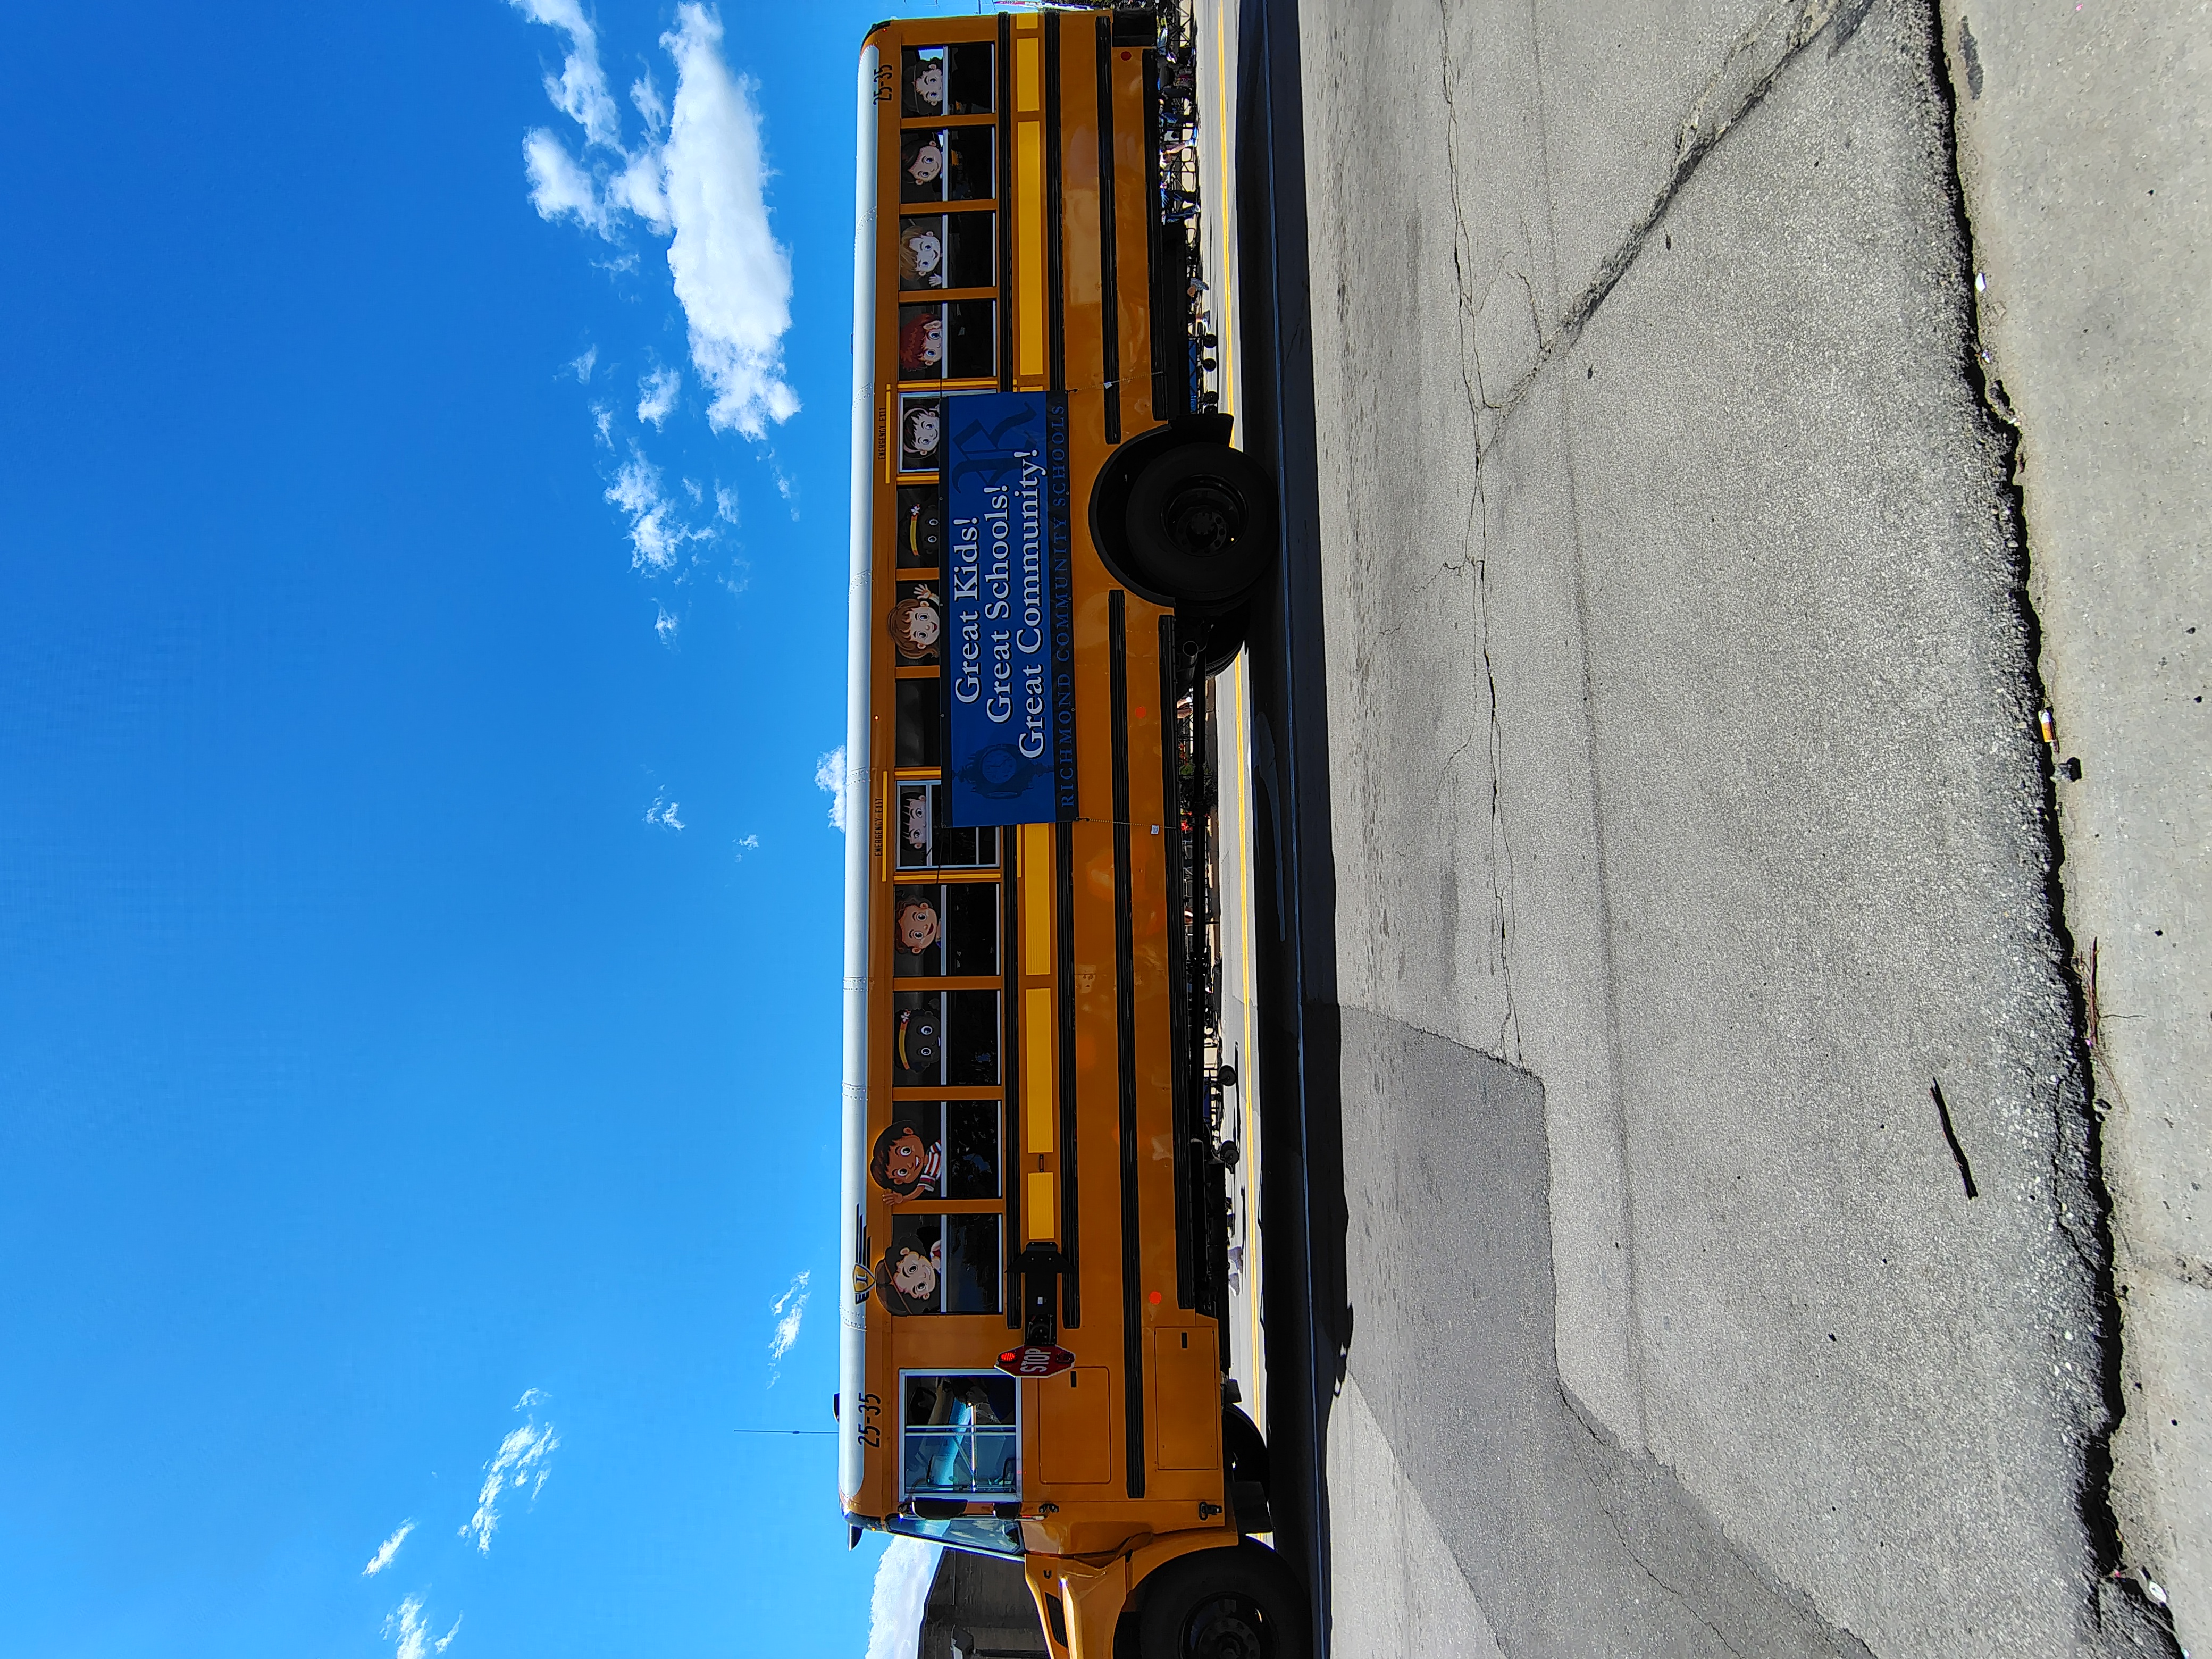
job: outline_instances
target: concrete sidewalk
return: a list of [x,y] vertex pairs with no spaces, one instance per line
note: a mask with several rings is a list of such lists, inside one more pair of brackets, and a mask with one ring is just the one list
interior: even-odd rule
[[1945,43],[1958,104],[1958,154],[1978,267],[1978,313],[1992,401],[2021,435],[2014,472],[2024,501],[2031,591],[2042,629],[2041,671],[2054,714],[2066,916],[2087,1014],[2123,1322],[2121,1392],[2126,1412],[2113,1444],[2112,1503],[2128,1568],[2163,1587],[2185,1645],[2212,1652],[2212,726],[2205,632],[2212,627],[2212,13],[2203,7],[2100,3],[2088,6],[1945,7]]

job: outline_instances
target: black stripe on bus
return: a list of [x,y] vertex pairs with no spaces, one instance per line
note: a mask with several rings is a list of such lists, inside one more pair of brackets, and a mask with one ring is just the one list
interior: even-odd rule
[[1000,332],[999,391],[1012,392],[1015,341],[1013,260],[1012,195],[1009,188],[1014,122],[1011,16],[1002,13],[998,19],[997,54],[998,83],[998,115],[994,137],[996,201],[995,228],[999,240],[1000,270],[998,312]]
[[1073,825],[1063,823],[1053,826],[1056,893],[1060,1150],[1060,1182],[1061,1211],[1062,1325],[1069,1329],[1079,1326],[1080,1305],[1079,1284],[1076,1052],[1077,1015],[1074,977]]
[[1120,1121],[1122,1270],[1127,1496],[1140,1499],[1146,1492],[1141,1275],[1137,1132],[1129,799],[1126,594],[1116,588],[1109,592],[1110,696],[1113,763],[1116,1030]]
[[1095,23],[1097,64],[1097,127],[1099,162],[1098,191],[1102,275],[1102,325],[1105,439],[1109,445],[1117,445],[1121,440],[1121,374],[1116,265],[1114,139],[1114,100],[1112,26],[1108,15],[1101,15]]
[[1149,329],[1152,366],[1152,416],[1156,421],[1166,419],[1170,413],[1170,341],[1165,332],[1170,311],[1161,303],[1164,282],[1165,228],[1161,210],[1159,153],[1160,137],[1160,103],[1158,83],[1160,63],[1158,52],[1147,52],[1143,82],[1145,105],[1144,141],[1146,152],[1146,289],[1149,295]]
[[1066,390],[1064,301],[1060,62],[1061,19],[1058,12],[1048,11],[1043,15],[1044,89],[1048,313],[1048,388],[1055,392]]
[[1022,1182],[1013,1147],[1023,1144],[1019,1139],[1020,1112],[1020,975],[1025,965],[1019,961],[1021,934],[1016,883],[1018,875],[1022,900],[1026,902],[1030,872],[1018,869],[1007,831],[1000,830],[1002,963],[1003,973],[1001,1071],[1004,1090],[1000,1130],[1000,1153],[1006,1218],[1002,1245],[1006,1313],[1009,1328],[1022,1327],[1026,1301],[1016,1260],[1025,1240],[1021,1221]]
[[1165,897],[1170,1043],[1171,1110],[1177,1306],[1188,1310],[1198,1304],[1193,1246],[1197,1190],[1192,1150],[1196,1132],[1192,1109],[1193,1091],[1187,1060],[1193,1037],[1188,999],[1189,969],[1183,915],[1186,878],[1177,763],[1178,694],[1175,678],[1176,630],[1173,615],[1163,615],[1158,622],[1159,685],[1163,763],[1162,836],[1165,841],[1167,875]]

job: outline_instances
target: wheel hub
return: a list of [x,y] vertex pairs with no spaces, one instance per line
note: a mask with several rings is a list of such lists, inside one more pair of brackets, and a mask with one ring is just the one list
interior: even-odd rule
[[1258,1607],[1240,1595],[1210,1599],[1194,1610],[1186,1626],[1181,1659],[1272,1659],[1274,1647]]
[[1173,496],[1164,515],[1170,539],[1182,553],[1195,559],[1217,556],[1229,549],[1242,528],[1242,514],[1235,496],[1223,486],[1211,480],[1194,480]]

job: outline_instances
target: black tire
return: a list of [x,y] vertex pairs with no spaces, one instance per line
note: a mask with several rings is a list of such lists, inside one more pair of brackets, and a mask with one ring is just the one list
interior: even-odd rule
[[1237,1406],[1224,1408],[1224,1474],[1229,1481],[1255,1481],[1264,1490],[1271,1488],[1270,1460],[1264,1437],[1251,1419]]
[[1287,1565],[1272,1551],[1248,1540],[1231,1547],[1206,1549],[1179,1558],[1146,1580],[1139,1630],[1140,1659],[1308,1659],[1310,1653],[1306,1592]]
[[1142,585],[1172,596],[1177,607],[1203,615],[1231,610],[1256,587],[1273,565],[1275,550],[1275,510],[1273,485],[1248,456],[1221,443],[1189,443],[1169,449],[1147,462],[1133,483],[1126,508],[1127,555]]
[[[1223,1432],[1224,1493],[1232,1522],[1240,1534],[1271,1533],[1274,1530],[1271,1498],[1271,1474],[1268,1452],[1263,1436],[1248,1415],[1234,1405],[1224,1407]],[[1226,1168],[1234,1168],[1238,1150],[1233,1142],[1223,1145],[1217,1155]]]
[[1226,672],[1243,648],[1249,628],[1249,615],[1248,608],[1240,606],[1226,612],[1205,617],[1196,636],[1201,653],[1204,673],[1210,678]]

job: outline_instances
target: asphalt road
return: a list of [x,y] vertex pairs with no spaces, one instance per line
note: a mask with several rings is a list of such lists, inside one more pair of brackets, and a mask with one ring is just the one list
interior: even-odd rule
[[1939,20],[1920,3],[1601,5],[1554,17],[1504,4],[1252,0],[1235,19],[1239,432],[1285,486],[1285,577],[1255,629],[1242,749],[1249,813],[1250,1012],[1258,1080],[1267,1389],[1282,1547],[1307,1561],[1335,1653],[2054,1655],[2174,1651],[2164,1615],[2106,1575],[2120,1560],[2106,1480],[2121,1369],[2080,982],[2064,933],[2013,439],[1986,403]]

